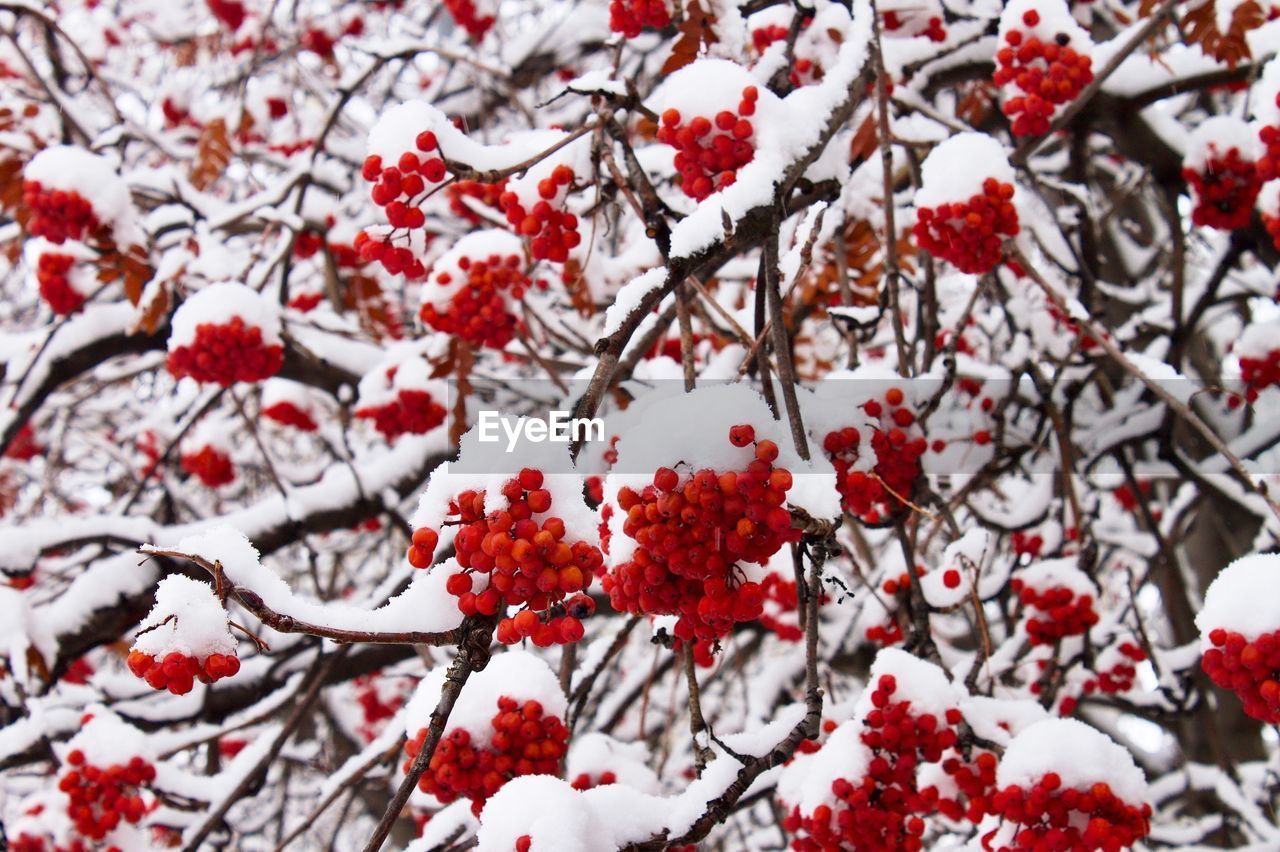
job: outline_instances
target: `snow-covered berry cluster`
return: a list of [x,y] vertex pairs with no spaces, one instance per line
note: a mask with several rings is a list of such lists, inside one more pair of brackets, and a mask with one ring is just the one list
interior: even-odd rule
[[544,280],[533,281],[528,274],[523,245],[517,237],[502,231],[491,230],[472,233],[462,239],[448,252],[437,260],[422,291],[421,320],[435,330],[460,337],[476,345],[501,349],[512,340],[521,322],[514,313],[515,307],[531,288],[547,286]]
[[23,169],[22,204],[27,214],[25,229],[32,237],[41,238],[54,245],[61,245],[68,241],[87,241],[99,239],[108,227],[113,231],[131,217],[130,191],[110,159],[75,146],[55,145],[40,150]]
[[180,464],[185,471],[198,479],[206,488],[216,488],[229,484],[236,479],[235,465],[229,455],[220,448],[211,444],[205,444],[199,447],[183,451],[180,456]]
[[930,446],[916,424],[916,418],[901,389],[895,387],[887,389],[882,398],[870,398],[861,405],[862,410],[871,421],[869,445],[874,454],[874,464],[864,456],[863,430],[852,426],[828,433],[823,440],[824,450],[831,459],[837,475],[837,483],[844,509],[868,524],[877,524],[896,517],[908,508],[907,502],[921,473],[920,459]]
[[[570,734],[563,720],[567,707],[554,675],[541,660],[519,651],[496,655],[485,670],[474,677],[461,697],[418,785],[419,789],[445,804],[469,798],[472,811],[478,816],[485,802],[513,778],[531,775],[560,776]],[[438,668],[425,680],[405,710],[412,720],[433,706],[445,673]],[[428,730],[424,727],[410,735],[405,745],[406,769],[423,747]]]
[[139,631],[127,660],[130,671],[156,689],[166,689],[177,696],[190,692],[196,679],[205,684],[236,675],[241,664],[235,652],[235,642],[230,633],[227,613],[209,586],[181,575],[170,575],[161,581],[156,590],[156,603]]
[[499,202],[507,220],[516,232],[529,239],[529,251],[534,259],[563,263],[568,259],[568,252],[581,243],[577,216],[565,209],[564,201],[573,188],[576,175],[571,165],[560,163],[536,183],[536,200],[520,193],[513,186],[502,193]]
[[975,133],[959,133],[936,146],[921,165],[922,185],[915,198],[917,216],[911,232],[919,247],[957,267],[962,272],[980,274],[990,271],[1002,260],[1004,239],[1018,235],[1019,219],[1015,203],[1014,174],[1001,143],[988,135]]
[[197,381],[228,386],[237,382],[259,382],[277,373],[283,365],[283,347],[279,332],[279,318],[273,306],[258,293],[240,284],[224,283],[205,287],[187,299],[175,313],[168,345],[168,369],[176,377],[191,377]]
[[611,0],[609,8],[609,27],[612,32],[619,33],[629,39],[637,37],[644,28],[663,29],[671,23],[671,12],[665,0]]
[[493,615],[509,606],[519,610],[498,623],[497,639],[505,644],[514,644],[527,637],[540,647],[578,641],[583,635],[581,619],[594,612],[594,605],[585,593],[604,560],[598,548],[583,540],[571,540],[563,518],[548,514],[553,508],[552,492],[544,487],[544,474],[528,467],[502,485],[506,508],[486,513],[484,491],[463,491],[450,503],[448,524],[459,526],[454,539],[457,563],[464,569],[448,578],[446,590],[458,598],[458,608],[465,614]]
[[437,400],[444,397],[444,391],[439,381],[430,378],[430,367],[422,357],[413,356],[399,360],[388,366],[376,368],[361,379],[357,403],[353,413],[357,418],[370,421],[378,432],[388,441],[393,441],[405,434],[425,434],[441,425],[446,420],[446,410]]
[[1258,167],[1262,153],[1259,142],[1244,120],[1228,116],[1216,116],[1202,123],[1192,134],[1188,142],[1182,173],[1193,193],[1192,221],[1197,225],[1226,230],[1242,228],[1248,225],[1263,182]]
[[1202,667],[1217,686],[1235,692],[1242,702],[1247,715],[1266,724],[1280,724],[1280,617],[1274,604],[1280,591],[1280,555],[1259,554],[1240,558],[1228,565],[1212,582],[1206,592],[1204,606],[1195,619],[1201,634]]
[[[939,792],[935,786],[920,784],[919,766],[939,763],[958,741],[956,726],[963,720],[959,710],[949,704],[951,690],[941,670],[898,651],[882,651],[872,669],[870,686],[859,702],[859,718],[838,727],[821,749],[791,770],[798,776],[813,775],[809,783],[819,785],[832,776],[827,789],[814,807],[803,807],[803,802],[793,801],[783,827],[793,834],[792,848],[798,852],[852,849],[880,852],[922,849],[926,818],[938,810]],[[796,792],[788,780],[778,783],[784,801]],[[925,674],[925,683],[907,684],[901,680],[914,674]],[[920,692],[936,681],[943,691],[930,695]]]
[[[1270,387],[1280,385],[1280,346],[1276,336],[1280,323],[1272,320],[1253,323],[1247,327],[1234,347],[1239,359],[1241,378],[1244,384],[1244,398],[1251,404],[1257,401],[1259,394]],[[1228,401],[1238,403],[1239,397],[1233,397]]]
[[603,585],[616,610],[635,613],[678,615],[674,634],[683,641],[715,639],[727,635],[735,622],[756,620],[762,612],[764,597],[760,584],[746,579],[739,562],[763,564],[785,544],[798,540],[800,532],[791,528],[791,515],[784,502],[793,483],[791,471],[773,464],[778,456],[778,445],[767,439],[757,441],[754,428],[747,423],[730,428],[729,440],[736,448],[754,447],[751,459],[742,470],[660,468],[640,491],[624,485],[617,493],[618,509],[623,515],[622,531],[637,544],[631,559],[615,566],[604,576]]
[[304,387],[282,379],[271,379],[264,383],[260,410],[261,416],[274,423],[304,432],[313,432],[318,429],[317,414],[307,395]]
[[755,147],[752,141],[756,129],[750,118],[755,115],[759,92],[756,86],[744,86],[736,111],[724,108],[711,118],[702,115],[686,116],[674,107],[663,111],[657,135],[658,140],[676,149],[674,164],[680,175],[680,186],[685,195],[699,201],[735,182],[738,170],[755,157]]
[[[555,775],[559,772],[560,757],[566,752],[569,730],[558,717],[545,714],[542,703],[531,700],[523,703],[506,696],[499,699],[497,710],[491,721],[493,731],[489,748],[474,744],[466,729],[455,729],[440,741],[428,767],[419,782],[419,789],[446,804],[465,797],[472,801],[472,810],[478,815],[484,801],[513,777],[540,774]],[[428,731],[424,727],[415,738],[405,743],[406,767],[419,753]]]
[[67,812],[79,834],[91,840],[101,841],[122,822],[137,824],[148,809],[140,790],[156,778],[155,766],[136,754],[126,762],[100,766],[88,761],[84,751],[74,747],[66,755],[67,770],[59,778],[58,789],[68,797]]
[[1026,631],[1032,645],[1052,645],[1064,637],[1082,635],[1098,622],[1099,616],[1095,608],[1097,590],[1092,581],[1076,567],[1074,557],[1038,562],[1020,571],[1010,582],[1010,588],[1017,594],[1022,605],[1035,613],[1027,618]]
[[1011,120],[1011,132],[1016,136],[1041,135],[1047,132],[1055,112],[1060,106],[1073,100],[1093,79],[1088,37],[1071,16],[1063,0],[1036,0],[1033,8],[1030,2],[1009,3],[1001,19],[1000,35],[1002,43],[996,54],[995,84],[1003,88],[1006,94],[1002,110]]
[[1000,826],[982,837],[983,849],[1051,849],[1116,850],[1130,848],[1149,833],[1152,808],[1146,801],[1146,783],[1128,751],[1091,727],[1072,719],[1048,719],[1031,725],[1012,740],[1001,759],[997,775],[998,791],[991,797],[991,812],[1001,818]]

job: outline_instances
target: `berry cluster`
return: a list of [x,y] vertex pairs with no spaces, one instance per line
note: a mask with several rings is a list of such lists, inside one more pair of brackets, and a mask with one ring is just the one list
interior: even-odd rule
[[[1259,129],[1259,138],[1263,145],[1265,152],[1258,164],[1259,176],[1263,183],[1280,177],[1280,125],[1266,124]],[[1278,93],[1275,100],[1276,107],[1280,109],[1280,93]]]
[[885,624],[868,627],[865,632],[867,640],[885,646],[893,645],[903,641],[905,637],[901,626],[896,619],[891,616]]
[[[1106,782],[1098,782],[1085,789],[1061,789],[1063,783],[1057,773],[1044,774],[1029,790],[1012,784],[995,793],[991,800],[991,811],[1017,826],[1015,840],[1017,849],[1051,849],[1118,850],[1130,847],[1149,832],[1150,804],[1130,805],[1116,796]],[[989,835],[983,839],[984,849],[993,849]]]
[[59,780],[57,788],[68,796],[67,813],[79,834],[92,840],[100,841],[123,821],[136,824],[148,810],[138,789],[153,781],[156,775],[155,767],[141,757],[135,756],[128,763],[99,767],[88,762],[82,750],[74,749],[67,754],[67,763],[70,767]]
[[763,564],[784,545],[799,539],[800,531],[792,529],[790,512],[784,506],[793,479],[788,469],[773,467],[779,451],[773,440],[756,440],[753,426],[743,424],[730,428],[729,440],[741,449],[754,444],[754,457],[744,470],[717,472],[708,468],[682,476],[672,468],[660,468],[641,493],[625,486],[618,491],[618,507],[626,514],[622,531],[638,544],[632,559],[613,568],[602,580],[616,610],[634,613],[679,615],[673,632],[681,641],[710,640],[726,636],[735,622],[755,620],[762,614],[764,595],[760,584],[746,580],[738,562]]
[[600,786],[605,786],[617,783],[617,778],[616,773],[606,770],[597,776],[593,776],[585,772],[578,774],[571,783],[572,788],[582,791],[588,790]]
[[803,632],[794,619],[784,620],[779,616],[796,612],[799,608],[798,585],[795,580],[788,580],[776,573],[770,573],[764,577],[760,584],[765,604],[765,608],[760,617],[760,622],[763,627],[774,632],[783,641],[799,642],[803,637]]
[[229,484],[234,481],[236,475],[234,465],[230,457],[211,445],[205,445],[197,451],[184,453],[180,457],[181,466],[188,473],[198,478],[205,487],[216,488]]
[[921,471],[920,460],[930,445],[916,428],[913,435],[908,433],[916,422],[914,411],[904,405],[904,394],[899,388],[890,388],[883,397],[883,405],[879,399],[868,399],[861,407],[867,416],[878,422],[872,429],[870,442],[876,461],[871,471],[856,469],[861,449],[862,433],[853,426],[829,433],[824,439],[823,445],[834,466],[844,509],[868,524],[877,524],[890,520],[904,512]]
[[42,453],[44,448],[39,445],[34,430],[29,422],[23,425],[0,457],[17,461],[29,461]]
[[908,15],[906,20],[903,19],[902,10],[889,10],[882,13],[882,28],[889,33],[893,33],[901,31],[914,36],[923,35],[933,42],[939,43],[946,40],[946,31],[943,18],[939,15],[931,15],[926,18],[922,16]]
[[832,792],[840,802],[836,809],[822,804],[805,817],[795,808],[784,826],[792,832],[803,830],[806,836],[796,837],[791,847],[799,852],[817,852],[846,848],[879,852],[898,850],[917,852],[923,847],[924,817],[938,808],[938,790],[934,787],[919,788],[916,770],[921,762],[937,763],[943,752],[956,744],[957,734],[953,727],[961,721],[958,709],[949,709],[943,721],[931,713],[914,714],[909,700],[893,701],[897,686],[895,676],[886,673],[880,677],[871,696],[873,709],[866,715],[861,740],[872,752],[864,777],[854,780],[839,778],[832,783]]
[[1208,634],[1213,647],[1203,653],[1202,667],[1214,683],[1221,688],[1232,690],[1242,700],[1246,714],[1266,724],[1280,724],[1280,630],[1263,634],[1252,640],[1247,640],[1242,634],[1217,627]]
[[[467,730],[458,727],[441,738],[424,774],[419,781],[419,788],[446,805],[462,797],[471,799],[473,812],[478,816],[486,800],[512,778],[535,774],[560,775],[560,758],[566,753],[569,730],[557,716],[545,714],[540,702],[532,700],[522,703],[505,695],[498,701],[498,711],[491,721],[492,733],[488,747],[475,742]],[[428,730],[424,728],[404,746],[408,759],[405,764],[406,771],[423,746]]]
[[991,811],[991,801],[996,789],[997,758],[992,752],[980,751],[969,763],[955,756],[944,759],[941,767],[956,785],[956,794],[952,796],[940,796],[937,804],[939,812],[948,818],[957,821],[965,820],[977,824]]
[[1201,168],[1183,167],[1183,177],[1193,190],[1195,202],[1191,218],[1196,225],[1228,230],[1247,227],[1263,182],[1259,174],[1258,163],[1246,158],[1237,147],[1231,147],[1222,153],[1214,142],[1209,142],[1209,152]]
[[[796,55],[792,63],[789,79],[792,85],[797,87],[822,79],[824,69],[810,58],[799,55],[800,44],[794,47]],[[789,28],[778,24],[769,24],[752,30],[752,43],[757,53],[762,54],[773,43],[786,40],[789,34]],[[802,29],[807,29],[813,18],[805,18],[802,22]]]
[[47,189],[38,181],[27,180],[23,184],[23,203],[30,212],[27,230],[31,236],[42,237],[52,243],[60,245],[68,239],[81,240],[99,227],[99,221],[91,203],[74,190]]
[[1011,547],[1014,553],[1019,559],[1025,555],[1033,559],[1039,558],[1045,543],[1042,535],[1019,531],[1015,531],[1011,536],[1010,541]]
[[234,676],[239,670],[241,661],[233,654],[211,653],[202,660],[174,651],[165,655],[162,661],[157,661],[155,657],[138,650],[132,650],[127,659],[128,668],[136,676],[143,679],[155,689],[166,689],[177,696],[191,692],[195,680],[208,684],[223,678]]
[[1239,360],[1242,378],[1245,384],[1245,398],[1251,403],[1255,402],[1260,392],[1273,385],[1280,385],[1280,348],[1269,351],[1264,357],[1241,356]]
[[1003,238],[1015,236],[1019,230],[1018,216],[1012,201],[1014,190],[1013,185],[988,178],[984,181],[982,193],[973,195],[968,201],[944,203],[934,208],[922,207],[917,210],[917,221],[911,231],[920,248],[949,262],[965,273],[982,274],[991,270],[1001,259]]
[[277,423],[306,432],[317,431],[318,425],[309,413],[288,400],[281,400],[261,409],[262,416]]
[[[433,329],[460,337],[477,345],[502,349],[513,337],[521,321],[510,312],[508,300],[520,301],[534,283],[525,272],[523,258],[515,254],[507,255],[491,254],[485,259],[460,258],[457,263],[459,271],[440,271],[433,280],[443,288],[456,285],[455,275],[462,274],[467,278],[442,311],[431,301],[424,302],[419,315],[422,321]],[[536,286],[545,287],[545,282],[539,279]]]
[[372,421],[376,430],[390,442],[404,434],[425,434],[444,422],[446,415],[444,407],[437,403],[430,393],[422,390],[400,389],[395,399],[382,405],[361,407],[354,410],[355,417]]
[[506,189],[506,178],[499,182],[491,184],[474,181],[456,181],[448,185],[445,190],[451,213],[473,225],[480,224],[483,219],[473,208],[473,204],[480,204],[493,209],[495,212],[501,209],[500,200]]
[[56,315],[66,316],[79,309],[85,300],[85,296],[72,285],[68,275],[75,263],[74,256],[56,253],[42,253],[37,263],[36,276],[40,294]]
[[366,742],[370,742],[377,737],[385,723],[394,716],[404,702],[404,693],[394,693],[386,697],[380,687],[383,680],[379,678],[379,673],[357,676],[353,682],[356,692],[356,699],[361,708],[363,720],[358,730]]
[[736,112],[722,109],[713,120],[698,115],[685,122],[679,110],[672,108],[663,112],[657,135],[658,140],[677,149],[673,164],[679,173],[681,189],[687,196],[700,201],[735,182],[738,169],[747,164],[754,158],[755,148],[751,140],[756,130],[749,118],[755,114],[759,93],[756,86],[746,86],[742,91],[742,97]]
[[575,176],[573,169],[567,165],[561,164],[555,167],[549,175],[537,183],[538,202],[527,208],[515,191],[504,191],[500,197],[500,205],[508,221],[518,234],[530,239],[530,253],[534,259],[563,263],[568,259],[568,251],[581,243],[577,217],[563,208],[563,201],[571,189]]
[[[425,129],[414,138],[417,151],[404,151],[395,164],[385,165],[381,156],[375,154],[367,156],[362,167],[362,178],[373,183],[371,197],[375,204],[383,208],[393,235],[398,229],[412,230],[425,226],[425,213],[420,206],[433,188],[444,180],[447,173],[445,161],[437,153],[439,146],[435,133]],[[356,235],[354,247],[363,261],[380,263],[390,274],[403,274],[414,281],[425,276],[425,267],[408,247],[392,245],[390,234],[381,239],[375,239],[365,232]]]
[[1079,594],[1064,586],[1055,586],[1044,589],[1037,589],[1026,585],[1021,578],[1014,578],[1010,583],[1011,589],[1018,594],[1022,605],[1038,610],[1044,617],[1029,617],[1026,627],[1031,645],[1051,645],[1064,637],[1084,634],[1100,619],[1093,607],[1093,596],[1089,594]]
[[612,0],[609,9],[610,13],[609,26],[612,32],[620,33],[627,39],[636,38],[644,28],[663,29],[671,23],[671,14],[664,0]]
[[1146,652],[1139,646],[1131,642],[1125,641],[1118,646],[1117,651],[1120,657],[1115,664],[1097,673],[1097,677],[1085,681],[1082,688],[1085,694],[1100,692],[1104,694],[1114,694],[1123,693],[1132,689],[1136,674],[1136,665],[1147,658]]
[[206,0],[207,6],[214,17],[234,32],[242,25],[246,17],[246,9],[243,3],[238,0]]
[[[1071,47],[1069,33],[1058,33],[1053,42],[1043,42],[1034,35],[1026,36],[1021,30],[1013,29],[1005,34],[1006,45],[998,50],[994,83],[999,86],[1013,86],[1023,94],[1006,99],[1003,112],[1011,119],[1011,132],[1016,136],[1041,135],[1047,132],[1056,107],[1072,100],[1093,80],[1090,55],[1079,53]],[[1034,29],[1040,22],[1039,12],[1029,9],[1023,15],[1023,25]]]
[[167,363],[169,371],[176,377],[188,376],[200,382],[215,383],[225,387],[238,382],[254,382],[261,381],[277,373],[283,365],[283,347],[278,344],[264,344],[262,328],[247,324],[237,315],[227,323],[203,323],[197,326],[195,338],[190,344],[177,346],[169,352]]
[[[1267,233],[1271,238],[1274,246],[1280,251],[1280,215],[1271,215],[1265,212],[1261,214],[1262,222]],[[1277,153],[1276,157],[1280,157],[1280,153]]]
[[495,17],[491,14],[481,13],[477,8],[474,0],[444,0],[444,4],[457,25],[466,31],[472,40],[476,42],[482,41],[485,35],[495,22]]
[[[510,605],[522,609],[498,623],[496,636],[501,643],[514,644],[527,637],[540,647],[575,642],[584,635],[581,619],[593,613],[594,605],[585,593],[604,560],[598,548],[584,541],[566,542],[567,531],[562,518],[546,515],[552,508],[552,495],[544,486],[543,472],[527,467],[503,485],[502,493],[508,508],[485,514],[485,492],[463,491],[449,506],[451,523],[460,525],[454,540],[457,561],[464,571],[449,577],[445,589],[457,598],[462,613],[492,615]],[[473,574],[487,575],[487,587],[478,593],[474,592]],[[415,541],[424,552],[435,550]],[[411,548],[410,563],[416,564]],[[533,516],[544,515],[540,522]]]

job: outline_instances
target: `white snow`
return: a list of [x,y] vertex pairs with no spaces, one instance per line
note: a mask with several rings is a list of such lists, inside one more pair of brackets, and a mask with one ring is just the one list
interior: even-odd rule
[[[522,703],[533,700],[541,703],[545,715],[566,719],[567,701],[556,675],[542,659],[522,650],[509,650],[494,655],[484,670],[471,675],[460,694],[449,718],[447,731],[466,729],[477,747],[488,746],[493,733],[492,719],[498,712],[498,700],[506,696]],[[440,665],[425,675],[407,704],[403,716],[405,734],[411,738],[428,724],[431,714],[439,700],[448,665]]]
[[1016,572],[1014,576],[1021,580],[1026,587],[1042,591],[1057,587],[1063,587],[1070,590],[1077,596],[1090,595],[1096,602],[1098,598],[1098,589],[1092,580],[1077,567],[1076,557],[1064,557],[1036,562]]
[[1014,173],[1004,148],[996,138],[983,133],[966,132],[956,134],[935,147],[921,165],[921,187],[915,196],[915,206],[935,208],[943,203],[967,202],[972,196],[982,194],[984,181],[989,178],[1016,185]]
[[155,605],[140,626],[132,648],[159,659],[174,651],[201,660],[212,654],[234,655],[236,644],[230,632],[228,615],[209,585],[182,575],[169,575],[157,585]]
[[400,632],[442,632],[456,628],[462,621],[455,600],[444,591],[448,576],[457,570],[455,563],[426,572],[415,572],[406,590],[378,608],[370,609],[346,603],[322,603],[307,600],[295,594],[283,578],[258,562],[258,552],[237,528],[222,524],[182,538],[173,547],[159,547],[201,556],[207,560],[220,562],[227,577],[233,582],[258,594],[265,605],[276,612],[298,620],[346,630]]
[[1001,788],[1015,784],[1027,791],[1047,773],[1054,772],[1060,776],[1063,789],[1087,789],[1097,782],[1108,783],[1114,794],[1129,805],[1138,805],[1147,801],[1147,787],[1145,777],[1128,751],[1094,728],[1074,719],[1050,718],[1033,724],[1014,737],[1001,758],[997,770],[997,785]]
[[[920,578],[922,592],[930,606],[940,609],[946,609],[958,605],[968,599],[984,564],[984,559],[991,544],[991,535],[984,529],[976,528],[970,530],[961,537],[947,546],[938,567]],[[953,588],[946,587],[945,579],[948,571],[956,571],[960,579],[959,584]]]
[[90,202],[98,219],[106,224],[115,224],[132,215],[132,206],[128,187],[117,173],[114,165],[105,157],[75,146],[59,145],[43,149],[32,158],[23,171],[24,180],[37,181],[45,188],[76,192]]
[[1196,617],[1196,624],[1201,634],[1201,647],[1206,650],[1213,646],[1207,635],[1217,627],[1239,633],[1249,641],[1263,634],[1280,630],[1280,554],[1253,554],[1238,558],[1222,569],[1210,584],[1206,592],[1203,606]]
[[190,345],[195,339],[198,327],[203,324],[224,325],[237,316],[248,326],[261,329],[264,346],[281,345],[281,325],[277,306],[247,286],[230,281],[204,287],[185,299],[174,314],[168,346],[170,351],[180,346]]
[[606,310],[602,335],[609,336],[616,332],[631,313],[636,310],[649,294],[662,288],[667,280],[667,271],[665,267],[656,267],[635,277],[617,292],[612,303]]
[[1238,149],[1241,159],[1251,162],[1257,161],[1264,151],[1255,128],[1241,119],[1227,115],[1217,115],[1209,118],[1196,127],[1189,137],[1184,159],[1184,166],[1199,171],[1203,171],[1209,158],[1226,156],[1231,149]]

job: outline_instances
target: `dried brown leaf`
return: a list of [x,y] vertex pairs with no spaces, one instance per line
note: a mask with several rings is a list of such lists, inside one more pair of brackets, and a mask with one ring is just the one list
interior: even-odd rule
[[679,28],[681,34],[673,46],[672,51],[660,72],[665,76],[690,64],[696,59],[703,47],[716,43],[718,39],[714,31],[715,17],[696,0],[688,0],[685,11],[685,16]]
[[223,118],[213,120],[203,128],[198,141],[196,157],[191,174],[191,182],[197,189],[206,190],[222,175],[231,159],[232,153],[227,126]]

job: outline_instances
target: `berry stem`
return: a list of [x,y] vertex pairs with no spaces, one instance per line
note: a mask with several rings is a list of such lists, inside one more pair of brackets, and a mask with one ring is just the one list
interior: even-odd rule
[[454,706],[465,684],[472,673],[484,669],[488,662],[489,648],[497,620],[496,616],[469,617],[462,625],[457,654],[446,673],[439,700],[431,715],[426,738],[403,780],[388,805],[364,848],[364,852],[378,852],[381,848],[434,754]]

